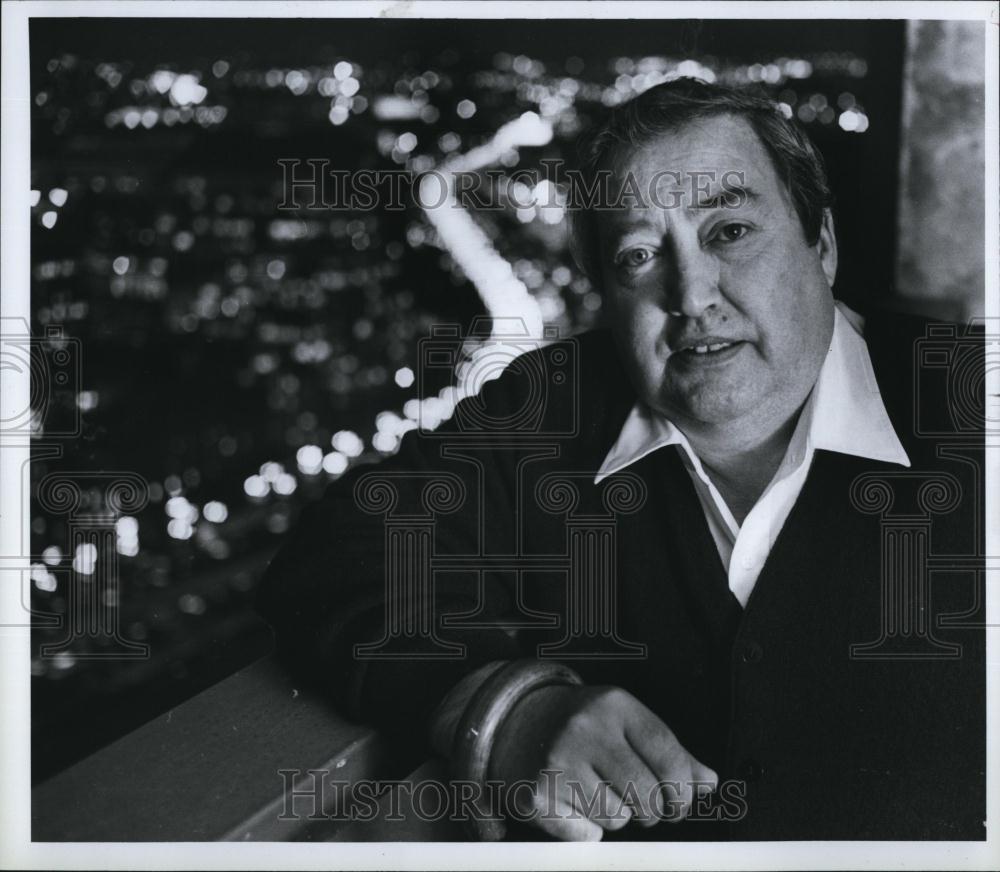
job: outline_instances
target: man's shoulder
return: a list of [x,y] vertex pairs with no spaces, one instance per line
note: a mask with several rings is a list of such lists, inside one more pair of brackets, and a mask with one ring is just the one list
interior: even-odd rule
[[611,331],[605,328],[597,328],[556,340],[528,353],[527,360],[538,360],[549,377],[550,396],[561,403],[569,402],[581,409],[588,409],[589,413],[604,412],[627,403],[629,409],[634,401],[634,394],[620,354]]
[[621,359],[611,331],[607,328],[596,328],[573,334],[559,337],[540,346],[530,353],[550,359],[552,355],[561,349],[572,348],[581,361],[591,366],[603,368],[608,366],[621,367]]
[[[503,364],[503,374],[486,382],[479,393],[462,402],[456,410],[456,428],[468,432],[472,426],[486,425],[498,437],[508,439],[532,436],[610,445],[636,399],[611,333],[605,329],[596,329],[549,342],[512,357],[498,343],[498,362]],[[488,342],[481,357],[482,365],[488,368],[491,355]]]
[[896,348],[904,344],[909,344],[926,334],[929,326],[942,323],[921,315],[882,308],[873,308],[862,312],[864,319],[864,335],[869,344],[881,347],[887,346]]

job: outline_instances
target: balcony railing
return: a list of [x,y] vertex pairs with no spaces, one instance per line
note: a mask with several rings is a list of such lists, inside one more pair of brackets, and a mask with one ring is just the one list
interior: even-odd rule
[[467,837],[458,824],[445,820],[423,821],[405,801],[391,809],[388,795],[379,801],[379,813],[370,820],[352,820],[346,812],[343,790],[317,789],[318,778],[354,785],[361,779],[418,781],[446,776],[443,761],[430,760],[416,770],[388,741],[370,729],[345,721],[319,693],[301,687],[270,657],[253,664],[36,787],[32,794],[32,841],[398,841],[459,840]]

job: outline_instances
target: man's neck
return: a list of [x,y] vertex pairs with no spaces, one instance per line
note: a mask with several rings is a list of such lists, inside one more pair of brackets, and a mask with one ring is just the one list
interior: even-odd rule
[[776,429],[763,434],[734,439],[734,428],[693,428],[685,433],[692,448],[701,461],[706,473],[718,489],[737,522],[741,524],[770,483],[783,460],[800,414],[800,408]]

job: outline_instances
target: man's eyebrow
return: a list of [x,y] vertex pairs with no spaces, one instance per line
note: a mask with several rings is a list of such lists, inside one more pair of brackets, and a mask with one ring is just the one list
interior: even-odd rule
[[633,217],[621,218],[611,221],[607,227],[604,234],[607,239],[620,239],[634,233],[640,233],[651,230],[658,233],[657,226],[655,221],[650,220],[645,216],[638,218]]
[[693,204],[693,208],[710,210],[715,209],[731,209],[740,207],[760,200],[760,194],[750,187],[742,185],[723,185],[722,190],[707,198],[699,200]]

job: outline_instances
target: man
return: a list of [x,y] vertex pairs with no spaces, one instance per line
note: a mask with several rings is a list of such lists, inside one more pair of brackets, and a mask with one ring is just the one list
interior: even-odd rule
[[[822,161],[802,133],[766,101],[692,79],[656,86],[612,114],[588,146],[584,177],[631,196],[575,215],[578,258],[603,293],[612,336],[600,331],[529,354],[459,409],[443,432],[408,435],[399,454],[379,470],[382,484],[395,475],[393,512],[415,518],[427,480],[449,481],[453,499],[433,525],[434,548],[409,576],[415,585],[433,558],[452,559],[434,578],[425,632],[390,632],[395,607],[386,528],[361,472],[330,488],[272,564],[260,598],[287,657],[319,678],[352,714],[397,733],[427,722],[433,748],[451,759],[457,776],[530,784],[501,809],[555,838],[838,839],[984,838],[984,635],[975,626],[981,593],[975,573],[930,588],[923,565],[904,565],[905,603],[892,599],[888,577],[903,565],[887,549],[886,518],[871,494],[924,480],[958,491],[948,512],[934,519],[932,544],[977,554],[978,468],[914,434],[912,360],[923,325],[871,315],[865,320],[833,300],[837,248]],[[531,441],[513,430],[534,369],[550,373],[574,350],[578,377],[548,381]],[[562,548],[572,568],[544,563]]]

